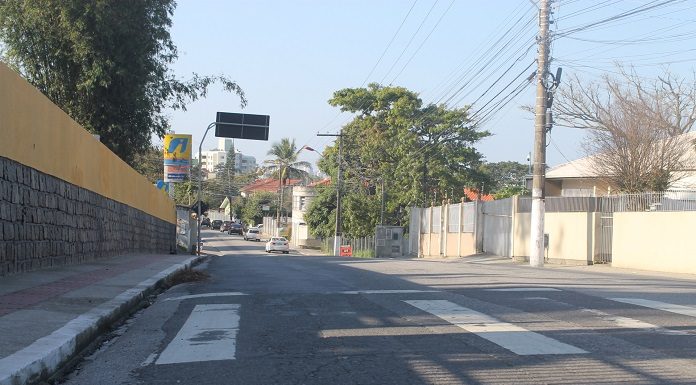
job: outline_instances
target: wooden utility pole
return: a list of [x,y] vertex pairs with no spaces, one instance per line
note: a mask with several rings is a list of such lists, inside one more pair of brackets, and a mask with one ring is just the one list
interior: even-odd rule
[[342,131],[338,134],[317,134],[317,136],[331,136],[339,138],[338,169],[337,176],[337,183],[336,187],[337,191],[336,216],[335,226],[334,249],[334,256],[340,256],[340,249],[342,232],[341,223],[341,206],[342,184],[342,140],[343,136]]
[[549,38],[550,0],[539,0],[539,9],[538,59],[536,100],[535,105],[535,127],[533,169],[532,201],[531,216],[531,236],[530,265],[536,267],[544,267],[544,232],[545,198],[546,140],[546,126],[547,98],[547,78],[549,65],[548,61],[550,45]]

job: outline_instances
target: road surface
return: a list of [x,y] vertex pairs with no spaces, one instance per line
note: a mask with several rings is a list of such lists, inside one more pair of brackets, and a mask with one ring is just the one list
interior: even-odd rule
[[160,296],[154,304],[137,315],[117,332],[117,336],[81,363],[65,382],[71,384],[390,384],[691,384],[696,382],[696,279],[671,276],[646,276],[604,267],[532,269],[493,257],[476,257],[465,260],[421,260],[359,259],[277,254],[267,255],[263,250],[263,242],[244,242],[240,237],[209,231],[203,235],[224,255],[212,258],[204,267],[211,276],[209,280],[177,286]]

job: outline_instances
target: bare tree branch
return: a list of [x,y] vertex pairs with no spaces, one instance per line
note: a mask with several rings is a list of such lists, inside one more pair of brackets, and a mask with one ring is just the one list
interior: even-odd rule
[[667,71],[655,81],[647,81],[638,76],[635,70],[619,67],[620,76],[612,77],[605,75],[598,82],[587,82],[574,75],[559,91],[553,106],[556,119],[563,125],[587,130],[588,137],[583,146],[586,152],[593,157],[594,172],[625,192],[662,191],[684,176],[680,171],[692,168],[687,155],[694,150],[694,143],[684,134],[691,131],[696,123],[696,74],[690,83]]

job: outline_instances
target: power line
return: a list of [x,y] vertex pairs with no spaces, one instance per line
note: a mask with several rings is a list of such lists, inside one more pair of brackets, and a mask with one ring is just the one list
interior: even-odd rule
[[677,2],[682,2],[685,0],[665,0],[656,4],[657,0],[653,0],[647,5],[636,7],[622,13],[593,22],[581,26],[569,28],[569,29],[559,32],[554,37],[554,39],[565,37],[580,32],[589,30],[612,22],[630,17]]
[[[473,55],[469,55],[461,62],[431,90],[434,97],[430,98],[433,102],[438,99],[437,104],[448,92],[441,93],[447,89],[452,89],[476,67],[485,57],[490,51],[492,47],[496,45],[510,33],[521,21],[523,16],[525,3],[529,12],[529,4],[522,2],[494,29],[504,31],[502,36],[496,39],[496,35],[491,34],[488,40],[481,42],[474,51]],[[477,59],[469,65],[468,70],[465,65],[470,62],[473,58]],[[512,25],[508,24],[519,15],[520,15]],[[439,98],[436,96],[442,94],[444,94]],[[460,72],[462,76],[457,76]]]
[[439,1],[440,0],[436,0],[431,7],[419,25],[416,31],[412,35],[407,44],[384,76],[380,81],[380,83],[384,83],[384,81],[389,75],[393,69],[400,60],[404,54],[408,49],[421,29],[428,18]]
[[394,83],[396,80],[403,72],[430,37],[439,25],[442,20],[447,13],[454,4],[455,0],[452,0],[447,8],[440,17],[431,30],[415,51],[413,53],[409,59],[404,65],[396,76],[391,80],[390,84]]
[[[370,71],[361,85],[361,87],[367,82],[393,43],[395,39],[401,30],[406,21],[410,15],[418,0],[414,0],[406,15],[405,15],[396,31],[375,64]],[[325,129],[339,117],[344,111],[339,111],[339,113],[327,123],[317,131],[321,131]]]

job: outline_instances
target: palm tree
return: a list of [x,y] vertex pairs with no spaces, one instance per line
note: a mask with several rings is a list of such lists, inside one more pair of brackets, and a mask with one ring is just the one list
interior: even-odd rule
[[264,161],[266,171],[270,172],[273,177],[277,177],[280,182],[280,204],[278,210],[277,221],[278,227],[280,224],[280,220],[282,205],[284,186],[289,178],[299,178],[305,181],[309,180],[309,173],[304,168],[311,168],[311,163],[304,161],[298,161],[298,155],[303,148],[297,149],[294,139],[282,138],[280,142],[274,143],[268,153],[276,158]]

